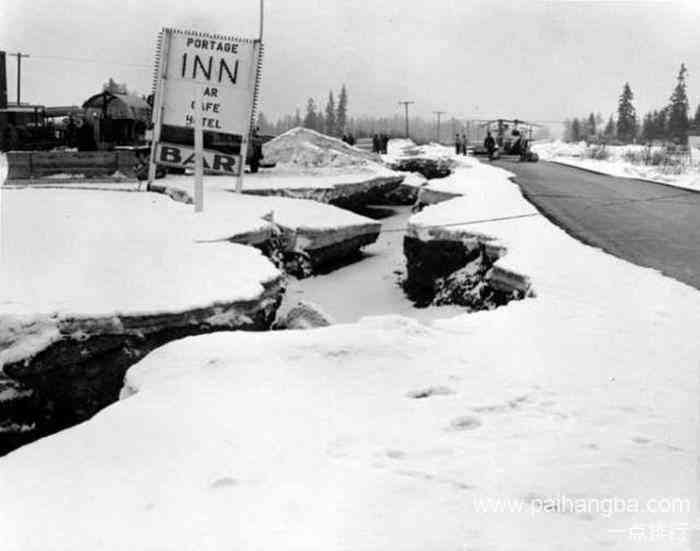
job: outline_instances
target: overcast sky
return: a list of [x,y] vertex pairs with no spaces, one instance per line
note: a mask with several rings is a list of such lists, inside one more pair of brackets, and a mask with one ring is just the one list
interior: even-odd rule
[[[262,111],[273,117],[304,106],[309,95],[325,101],[329,88],[336,90],[345,82],[349,90],[351,114],[389,115],[399,112],[398,99],[415,100],[414,113],[428,117],[436,109],[457,117],[510,116],[538,120],[559,120],[599,110],[606,117],[613,111],[624,81],[630,81],[639,113],[666,103],[682,60],[689,67],[688,86],[692,111],[700,100],[700,6],[700,2],[579,2],[411,0],[356,1],[346,0],[266,0],[265,53],[262,87]],[[150,92],[154,45],[158,31],[164,26],[254,37],[258,27],[258,0],[205,0],[182,2],[171,0],[124,0],[117,2],[70,0],[0,0],[0,46],[10,52],[21,50],[33,56],[23,61],[22,100],[49,105],[79,104],[98,90],[110,76],[141,92]],[[15,100],[15,60],[8,58],[9,98]],[[48,57],[96,59],[101,62],[79,62]]]

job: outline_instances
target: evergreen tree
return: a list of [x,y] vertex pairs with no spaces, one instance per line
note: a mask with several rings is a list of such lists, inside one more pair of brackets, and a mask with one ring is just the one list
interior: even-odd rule
[[322,102],[318,102],[317,104],[319,107],[318,111],[316,115],[316,123],[313,129],[321,133],[325,133],[326,130],[325,125],[325,119],[323,114],[323,110],[321,108]]
[[608,140],[614,140],[616,137],[616,124],[611,114],[605,127],[604,132],[604,137]]
[[694,120],[694,129],[696,133],[700,131],[700,105],[698,105],[698,106],[695,113]]
[[682,144],[686,144],[689,124],[688,117],[689,106],[687,97],[685,77],[687,72],[686,65],[682,64],[677,79],[677,84],[671,96],[668,111],[668,123],[669,137],[677,141]]
[[342,134],[346,129],[347,119],[347,115],[348,99],[347,90],[345,84],[343,84],[340,93],[338,101],[337,110],[335,120],[337,128],[337,133]]
[[336,110],[335,103],[332,91],[329,91],[329,95],[328,100],[326,106],[325,127],[325,133],[330,136],[335,136],[339,135],[336,120]]
[[316,129],[317,123],[317,117],[315,104],[313,99],[309,98],[307,102],[306,113],[303,122],[303,127],[310,129]]
[[578,118],[574,118],[571,124],[571,142],[577,142],[581,141],[582,135],[581,123]]
[[594,113],[590,113],[587,123],[587,138],[595,137],[597,133],[597,129],[596,120]]
[[653,140],[655,134],[654,119],[654,115],[651,111],[644,116],[642,125],[641,136],[643,140],[648,142]]
[[295,113],[293,121],[294,125],[294,127],[297,127],[302,126],[302,121],[300,113],[300,110],[297,106]]
[[668,110],[669,109],[665,108],[654,112],[654,139],[667,140],[669,135],[668,130]]
[[127,94],[129,93],[127,88],[126,83],[119,83],[115,81],[111,76],[107,82],[103,84],[103,91],[104,91],[116,94]]
[[632,101],[634,97],[631,89],[629,83],[625,83],[622,94],[619,99],[618,108],[617,135],[619,139],[626,143],[632,142],[636,134],[637,125],[636,114]]

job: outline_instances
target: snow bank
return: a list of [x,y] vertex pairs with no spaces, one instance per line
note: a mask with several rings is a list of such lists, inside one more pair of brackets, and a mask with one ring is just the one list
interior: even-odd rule
[[[457,226],[455,232],[481,232],[508,246],[504,259],[531,277],[539,297],[512,303],[507,307],[423,325],[406,318],[387,316],[302,332],[222,333],[177,341],[156,350],[128,372],[125,395],[132,395],[81,425],[21,449],[0,460],[0,528],[7,551],[121,549],[454,549],[681,550],[695,520],[681,506],[668,513],[653,513],[651,500],[670,499],[694,501],[697,425],[700,294],[692,288],[579,243],[539,215],[523,218]],[[416,232],[433,225],[533,213],[509,179],[493,177],[488,183],[466,177],[459,185],[465,197],[427,208],[411,220]],[[625,500],[625,511],[611,510],[612,499]],[[642,533],[643,544],[630,537]]]
[[[653,166],[629,161],[630,153],[642,157],[647,148],[643,145],[605,146],[607,159],[600,159],[590,158],[592,146],[587,146],[585,142],[573,144],[557,141],[533,144],[533,149],[544,160],[554,161],[571,166],[622,178],[641,179],[687,189],[700,191],[700,157],[696,154],[692,156],[688,165],[680,167],[666,167],[662,165]],[[650,153],[662,153],[664,148],[652,147]]]

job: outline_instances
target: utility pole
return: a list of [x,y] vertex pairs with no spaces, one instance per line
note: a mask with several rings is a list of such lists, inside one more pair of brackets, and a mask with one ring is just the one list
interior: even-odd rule
[[409,124],[408,109],[408,105],[416,103],[413,101],[399,101],[398,103],[399,105],[403,105],[405,109],[405,127],[406,137],[408,140],[409,136]]
[[441,116],[447,112],[441,111],[433,111],[437,118],[436,138],[436,142],[440,144],[440,130]]
[[21,76],[21,60],[24,56],[26,58],[30,57],[29,54],[25,54],[20,52],[11,53],[7,55],[15,56],[17,59],[17,105],[20,106]]

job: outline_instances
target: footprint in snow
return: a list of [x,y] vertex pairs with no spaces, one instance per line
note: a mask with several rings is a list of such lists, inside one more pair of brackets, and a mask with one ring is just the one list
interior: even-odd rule
[[386,451],[386,456],[392,459],[402,459],[406,457],[406,453],[400,450],[393,449],[389,449],[387,450]]
[[459,431],[473,430],[481,426],[482,424],[481,420],[475,416],[463,416],[453,419],[450,424],[450,430]]
[[210,488],[215,489],[234,486],[238,484],[238,482],[235,478],[231,477],[221,477],[210,483]]
[[446,395],[450,395],[456,393],[453,389],[443,386],[435,386],[417,390],[411,391],[407,393],[408,398],[419,399],[428,398],[433,396]]

